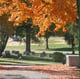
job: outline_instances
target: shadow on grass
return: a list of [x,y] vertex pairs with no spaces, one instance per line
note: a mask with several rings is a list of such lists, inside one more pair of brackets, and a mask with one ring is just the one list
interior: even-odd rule
[[11,63],[16,63],[14,64],[19,63],[21,64],[21,62],[10,61],[8,60],[9,61],[5,60],[0,60],[0,64],[1,62],[5,62],[8,63],[6,62]]
[[[4,64],[5,63],[5,64],[10,64],[11,65],[13,62],[14,64],[20,64],[20,65],[22,64],[23,66],[24,64],[30,64],[30,63],[27,63],[27,61],[30,61],[30,62],[35,62],[34,64],[36,65],[38,65],[39,63],[36,63],[36,62],[40,62],[40,65],[41,65],[41,62],[52,62],[53,61],[52,59],[47,59],[47,58],[40,58],[40,57],[22,56],[22,58],[21,59],[17,59],[17,58],[9,58],[8,60],[6,59],[6,60],[0,60],[0,64]],[[25,61],[24,63],[23,61]],[[17,61],[17,60],[19,60]],[[26,60],[28,60],[26,61]],[[35,61],[37,61],[35,62]],[[31,65],[32,65],[32,64]]]
[[48,58],[36,57],[28,56],[24,56],[23,55],[22,60],[35,61],[43,61],[48,62],[53,61],[52,58]]
[[[53,48],[45,49],[48,51],[72,51],[72,48],[67,47],[65,48]],[[36,50],[41,50],[45,51],[46,50],[44,49],[38,49]]]
[[50,51],[72,51],[72,48],[57,48],[55,49],[47,49]]

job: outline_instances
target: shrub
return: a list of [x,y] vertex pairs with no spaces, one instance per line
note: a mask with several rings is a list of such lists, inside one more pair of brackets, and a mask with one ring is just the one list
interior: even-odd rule
[[63,53],[59,52],[57,52],[53,53],[53,54],[52,58],[53,56],[53,61],[56,62],[62,62],[64,64],[66,59],[65,55]]

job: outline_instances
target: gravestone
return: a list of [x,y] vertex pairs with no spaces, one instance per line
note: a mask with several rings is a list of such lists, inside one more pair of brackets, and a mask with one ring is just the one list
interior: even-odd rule
[[35,56],[35,52],[34,51],[31,52],[33,56],[34,54]]
[[17,51],[13,50],[12,53],[15,54],[19,54],[19,51]]
[[45,52],[42,52],[40,55],[40,57],[43,57],[47,55]]
[[19,51],[14,51],[13,49],[12,54],[13,54],[17,56],[17,58],[22,58],[22,53],[21,55]]
[[20,60],[22,58],[22,54],[18,53],[20,54],[17,54],[17,56]]
[[52,54],[48,54],[48,57],[52,57],[54,55]]
[[66,64],[69,66],[75,66],[79,67],[79,55],[66,55]]
[[8,57],[9,58],[11,56],[10,51],[6,50],[5,52],[4,50],[3,57]]

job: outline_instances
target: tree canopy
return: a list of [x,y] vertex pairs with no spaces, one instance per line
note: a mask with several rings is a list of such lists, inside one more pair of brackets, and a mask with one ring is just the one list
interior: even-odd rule
[[[77,18],[78,14],[77,7],[77,0],[0,0],[0,16],[3,16],[5,13],[8,17],[8,21],[13,22],[14,27],[15,26],[20,24],[24,22],[27,23],[28,18],[31,18],[33,22],[33,24],[38,25],[40,28],[39,34],[42,34],[42,36],[47,29],[48,29],[52,22],[55,23],[56,26],[55,31],[56,31],[61,28],[63,28],[64,33],[65,32],[67,28],[66,29],[65,25],[70,22],[75,22]],[[1,23],[1,18],[0,21]]]

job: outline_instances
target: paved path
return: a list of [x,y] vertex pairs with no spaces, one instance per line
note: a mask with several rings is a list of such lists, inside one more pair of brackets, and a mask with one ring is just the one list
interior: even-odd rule
[[16,64],[16,66],[12,65],[0,65],[0,79],[79,79],[79,68],[75,67],[71,67],[64,65],[43,65],[45,66],[41,65],[43,66],[35,65],[34,66],[32,65],[23,66],[21,65],[17,66]]
[[[42,73],[37,71],[23,70],[8,70],[2,69],[4,70],[0,70],[0,79],[48,79],[50,78],[46,75]],[[5,66],[8,67],[12,67],[10,66]]]

